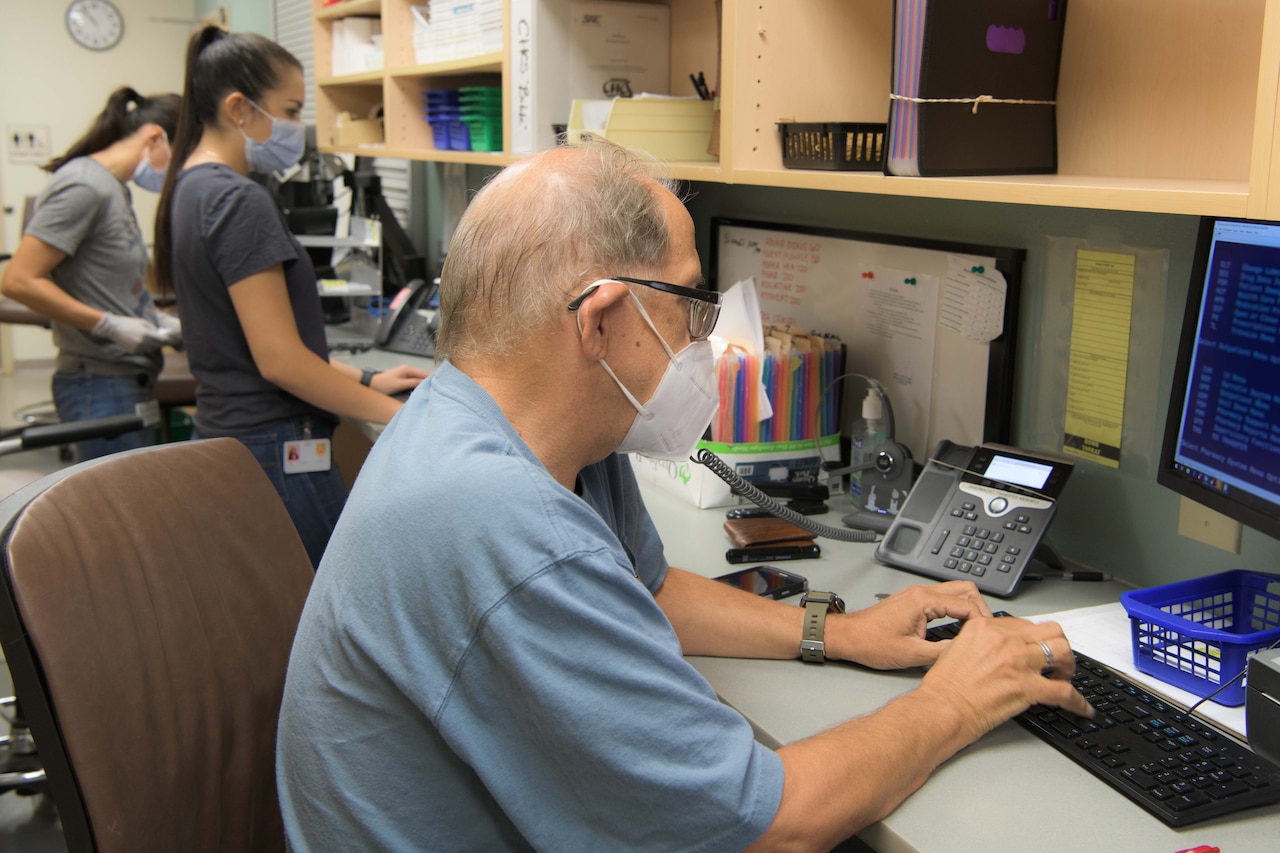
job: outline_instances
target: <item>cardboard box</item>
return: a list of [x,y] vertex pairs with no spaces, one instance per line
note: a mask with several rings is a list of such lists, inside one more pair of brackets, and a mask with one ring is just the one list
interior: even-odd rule
[[[707,449],[718,456],[742,478],[756,485],[766,483],[819,484],[821,458],[839,460],[839,435],[831,435],[819,439],[822,457],[812,440],[802,441],[730,445],[700,440],[698,449]],[[687,460],[678,462],[630,454],[638,481],[654,485],[701,508],[733,506],[749,502],[735,494],[723,480],[703,465]]]
[[557,129],[568,126],[572,101],[642,93],[667,94],[670,89],[670,9],[663,5],[630,2],[549,0],[512,0],[510,10],[511,92],[508,117],[514,154],[528,154],[555,146]]

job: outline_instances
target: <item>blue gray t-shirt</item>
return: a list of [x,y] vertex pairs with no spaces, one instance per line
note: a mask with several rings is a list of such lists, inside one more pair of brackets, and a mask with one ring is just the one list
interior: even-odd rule
[[[72,159],[59,168],[37,199],[36,211],[24,232],[68,256],[52,270],[50,278],[69,295],[87,305],[109,313],[154,319],[156,309],[145,284],[149,257],[132,206],[130,191],[110,170],[89,156]],[[55,369],[64,372],[122,376],[141,372],[156,376],[163,362],[161,351],[131,355],[111,341],[54,320],[52,324],[53,339],[59,351]]]
[[323,359],[329,356],[315,271],[307,254],[288,229],[282,214],[263,187],[222,164],[201,164],[179,173],[172,201],[172,279],[183,324],[184,342],[193,374],[198,382],[195,424],[203,436],[242,435],[284,418],[308,414],[336,422],[336,418],[267,381],[258,370],[234,307],[228,288],[251,276],[281,263],[297,330],[306,347]]
[[277,773],[284,821],[294,851],[371,850],[726,851],[744,849],[770,825],[780,802],[783,777],[780,757],[756,742],[745,718],[718,701],[709,683],[683,659],[678,639],[652,595],[666,577],[666,559],[626,458],[614,455],[581,471],[578,495],[557,484],[481,387],[446,363],[413,394],[376,443],[359,476],[318,571],[295,640],[280,716]]

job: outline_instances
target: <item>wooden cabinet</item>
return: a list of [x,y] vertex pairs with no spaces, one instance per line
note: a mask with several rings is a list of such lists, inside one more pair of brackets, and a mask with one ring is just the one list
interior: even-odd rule
[[[907,178],[871,173],[784,169],[776,121],[883,121],[888,112],[893,0],[723,0],[718,32],[715,0],[668,0],[672,19],[671,77],[676,94],[690,71],[704,70],[721,90],[720,162],[671,164],[675,176],[689,180],[980,201],[1189,214],[1212,214],[1280,218],[1280,112],[1280,0],[1069,0],[1058,100],[1059,172],[1054,175],[947,178]],[[462,85],[503,85],[510,100],[510,20],[506,25],[508,49],[467,60],[417,66],[412,45],[411,0],[352,0],[324,9],[314,0],[318,136],[326,150],[502,166],[513,158],[500,153],[436,151],[421,109],[421,89]],[[382,16],[386,62],[385,70],[336,78],[328,75],[334,19],[354,14]],[[325,140],[340,111],[363,117],[377,104],[384,104],[388,141],[378,149],[336,149]]]

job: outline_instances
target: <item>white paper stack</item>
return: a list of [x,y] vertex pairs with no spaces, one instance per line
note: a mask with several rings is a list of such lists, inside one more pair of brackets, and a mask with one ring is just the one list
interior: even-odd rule
[[428,4],[413,6],[413,41],[416,63],[423,64],[462,59],[502,50],[503,44],[502,0],[429,0]]

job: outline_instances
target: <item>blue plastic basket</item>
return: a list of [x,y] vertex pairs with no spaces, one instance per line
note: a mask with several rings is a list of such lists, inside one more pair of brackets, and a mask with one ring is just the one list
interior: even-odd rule
[[1129,615],[1135,667],[1141,671],[1203,698],[1222,688],[1212,700],[1224,706],[1242,706],[1247,698],[1245,677],[1223,686],[1244,671],[1251,654],[1280,641],[1280,575],[1238,570],[1192,580],[1122,593],[1121,602]]

